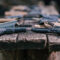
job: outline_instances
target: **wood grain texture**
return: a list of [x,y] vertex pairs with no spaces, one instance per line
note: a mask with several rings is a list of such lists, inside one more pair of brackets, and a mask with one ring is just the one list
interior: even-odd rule
[[[20,48],[24,49],[22,48],[27,49],[36,49],[45,48],[46,46],[47,41],[46,36],[45,34],[35,33],[30,31],[25,33],[20,33],[18,37],[18,41],[17,39],[18,45],[17,43],[18,47],[21,46],[23,46]],[[20,43],[22,44],[19,44]]]
[[49,41],[49,43],[56,44],[60,44],[60,36],[58,35],[48,35]]
[[29,48],[34,49],[40,49],[41,48],[42,49],[46,47],[47,42],[46,35],[45,34],[35,33],[30,31],[30,32],[23,33],[15,34],[6,35],[0,36],[0,49],[12,49],[16,48],[21,49],[31,49]]
[[11,35],[6,35],[0,36],[0,50],[12,50],[16,49],[16,42],[17,34],[9,34]]
[[[47,42],[47,38],[46,34],[36,33],[35,33],[31,31],[28,31],[24,33],[13,34],[0,36],[0,48],[2,51],[4,60],[59,60],[60,58],[59,57],[60,53],[55,52],[53,51],[57,51],[60,50],[60,36],[56,35],[55,35],[51,34],[53,35],[48,35],[48,41],[49,47],[48,45],[49,51],[48,50],[47,48],[46,50]],[[49,14],[54,15],[54,14],[58,15],[58,13],[54,7],[55,6],[45,6],[43,5],[42,7],[40,6],[42,9],[42,13],[44,14],[46,14],[51,15]],[[22,13],[18,12],[12,12],[14,13],[10,12],[5,13],[8,15],[13,15],[11,16],[18,15],[24,15],[28,13],[20,12]],[[31,21],[32,25],[35,25],[32,23]],[[17,10],[19,8],[18,6]],[[52,53],[49,52],[50,50],[51,52]],[[25,23],[26,25],[26,20]],[[15,9],[14,7],[13,9]],[[23,7],[22,9],[24,9]],[[41,27],[40,25],[39,27]]]
[[46,40],[46,35],[44,34],[36,33],[29,31],[25,32],[27,33],[20,33],[18,39],[18,41],[22,41],[20,40],[26,41],[24,40],[29,41],[36,42],[40,42],[40,40]]
[[52,51],[60,51],[60,36],[58,35],[48,35],[49,42],[49,46]]
[[0,42],[8,42],[6,43],[12,42],[16,43],[17,34],[10,34],[8,35],[4,35],[0,36]]

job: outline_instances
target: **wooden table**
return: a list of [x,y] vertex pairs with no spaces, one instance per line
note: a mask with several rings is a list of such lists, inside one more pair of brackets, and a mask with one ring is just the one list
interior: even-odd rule
[[[31,59],[34,60],[37,59],[37,58],[40,59],[40,57],[38,58],[38,56],[42,54],[42,58],[43,58],[43,54],[45,54],[47,51],[45,50],[46,49],[45,47],[46,47],[46,44],[47,44],[47,39],[45,34],[33,33],[33,32],[19,33],[19,34],[4,35],[0,37],[0,48],[1,48],[1,51],[3,53],[3,58],[4,58],[4,60],[6,59],[7,60],[9,59],[9,60],[23,60],[23,59]],[[35,58],[35,55],[38,55],[37,57]],[[39,55],[34,53],[39,53]],[[42,51],[40,52],[40,50]],[[45,52],[44,51],[45,51]],[[41,53],[41,54],[40,53]],[[43,53],[43,54],[42,53]],[[34,54],[34,55],[33,54]],[[47,55],[47,54],[46,55]],[[34,56],[34,57],[33,56]],[[28,58],[29,57],[29,58]]]
[[[60,51],[60,46],[59,48],[60,44],[60,40],[59,42],[60,38],[60,36],[59,35],[51,34],[35,33],[31,31],[28,31],[24,33],[23,32],[16,34],[4,35],[0,36],[0,50],[2,54],[3,60],[60,60],[59,56],[60,54],[60,52],[57,52],[59,50]],[[49,14],[47,15],[52,14],[52,15],[55,14],[57,15],[58,13],[55,9],[50,6],[48,7],[49,6],[45,7],[47,6],[41,6],[43,7],[39,6],[42,8],[42,13],[45,14]],[[49,11],[50,7],[52,9],[53,10]],[[51,12],[53,13],[50,13]]]

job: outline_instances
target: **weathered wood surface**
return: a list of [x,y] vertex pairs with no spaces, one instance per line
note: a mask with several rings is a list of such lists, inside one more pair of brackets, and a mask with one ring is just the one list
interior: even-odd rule
[[28,31],[27,33],[23,33],[15,34],[8,35],[4,35],[0,37],[0,49],[10,49],[15,47],[18,48],[22,49],[27,48],[27,49],[31,48],[35,49],[34,48],[38,49],[43,48],[45,48],[47,42],[46,35],[44,34],[33,33],[31,32],[29,33]]
[[17,35],[18,34],[12,34],[10,35],[4,35],[0,37],[0,48],[1,50],[6,49],[14,49],[15,48],[16,50],[16,44],[15,46]]
[[60,52],[60,46],[59,48],[60,44],[60,36],[58,35],[48,35],[49,42],[49,46],[52,51],[58,51],[59,50]]
[[[16,42],[20,43],[19,42],[23,43],[21,48],[36,49],[45,48],[46,46],[47,41],[46,36],[45,34],[41,34],[32,32],[30,31],[31,32],[21,33],[20,33],[18,37],[18,41]],[[18,44],[18,48],[20,45],[21,44]],[[25,46],[27,47],[24,47]]]
[[[56,52],[54,52],[60,50],[60,36],[58,35],[53,35],[55,34],[49,35],[48,33],[48,37],[46,34],[36,33],[29,31],[28,31],[24,33],[22,32],[23,33],[13,34],[0,36],[0,49],[1,49],[3,54],[4,60],[9,60],[7,59],[14,60],[41,60],[39,59],[44,60],[59,60],[60,58],[59,57],[60,53]],[[48,14],[48,15],[52,14],[56,14],[57,16],[58,13],[55,9],[55,8],[51,6],[47,7],[49,6],[45,7],[44,5],[41,7],[43,11],[41,12],[44,14]],[[51,10],[52,9],[54,10]]]
[[11,42],[15,42],[16,43],[17,34],[9,34],[11,35],[6,35],[0,36],[0,42],[7,42],[7,43]]

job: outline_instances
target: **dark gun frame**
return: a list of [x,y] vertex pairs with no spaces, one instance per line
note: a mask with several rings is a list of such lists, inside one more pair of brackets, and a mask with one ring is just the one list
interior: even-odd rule
[[32,28],[31,31],[38,33],[53,33],[60,34],[60,28]]

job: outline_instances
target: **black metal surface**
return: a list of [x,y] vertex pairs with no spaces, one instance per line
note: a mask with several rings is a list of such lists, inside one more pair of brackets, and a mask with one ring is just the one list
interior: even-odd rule
[[55,33],[60,34],[60,27],[59,29],[55,28],[32,28],[33,33],[34,32],[41,33]]
[[0,28],[0,35],[9,34],[17,33],[22,32],[26,32],[26,28],[21,28],[23,27],[19,28]]

